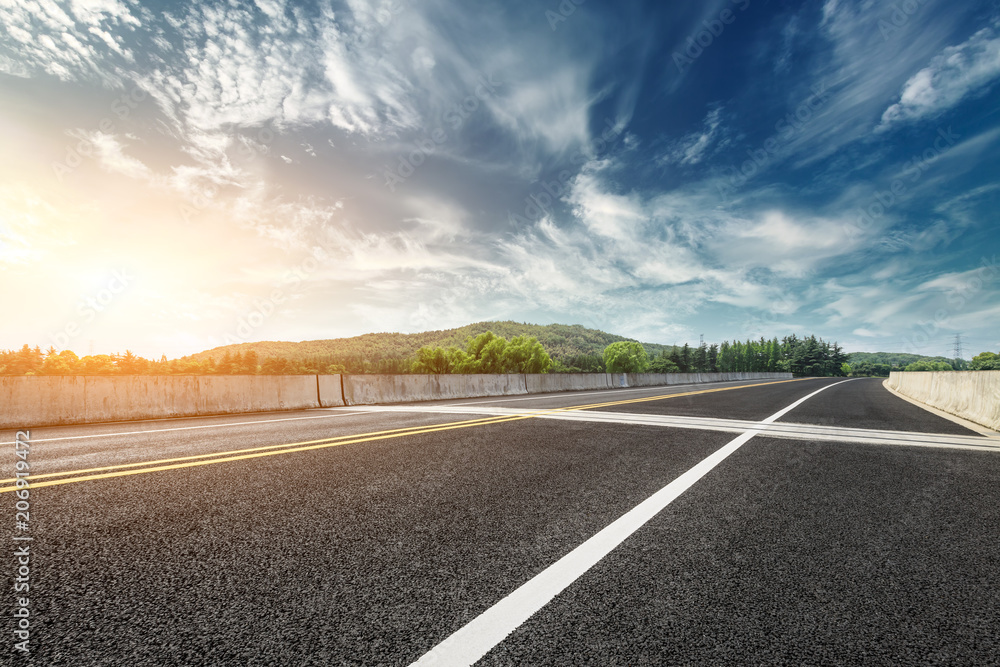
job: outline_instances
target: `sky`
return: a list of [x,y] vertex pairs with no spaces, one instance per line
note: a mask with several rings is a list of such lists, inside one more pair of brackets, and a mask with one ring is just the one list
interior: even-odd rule
[[852,351],[893,351],[952,357],[957,333],[965,356],[1000,348],[1000,239],[1000,0],[862,0],[534,1],[156,2],[129,0],[0,0],[0,249],[1,349],[40,344],[83,354],[125,352],[170,358],[238,341],[323,339],[386,331],[419,332],[490,320],[578,324],[650,342],[677,344],[815,333]]

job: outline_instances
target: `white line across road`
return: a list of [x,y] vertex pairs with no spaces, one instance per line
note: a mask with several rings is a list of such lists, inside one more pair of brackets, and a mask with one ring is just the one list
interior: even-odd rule
[[1000,438],[994,437],[839,427],[811,424],[783,422],[771,423],[717,418],[611,412],[585,410],[542,413],[534,410],[511,408],[469,407],[462,404],[453,406],[369,406],[362,409],[366,412],[420,413],[445,414],[467,414],[501,416],[530,415],[539,419],[642,425],[738,433],[757,429],[762,436],[801,440],[964,449],[1000,452]]
[[823,387],[798,400],[747,430],[560,559],[437,645],[413,664],[419,667],[466,667],[471,666],[631,535],[655,516],[684,492],[752,438],[763,433],[763,426],[774,422],[793,409],[822,391],[851,380],[843,380]]

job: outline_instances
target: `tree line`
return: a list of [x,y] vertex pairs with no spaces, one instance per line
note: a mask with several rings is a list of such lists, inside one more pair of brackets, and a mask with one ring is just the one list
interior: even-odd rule
[[849,374],[848,356],[836,342],[830,343],[813,335],[803,338],[792,335],[780,340],[776,337],[769,340],[762,337],[758,340],[735,341],[709,345],[703,342],[697,347],[692,348],[688,344],[662,351],[657,355],[649,357],[641,344],[628,342],[615,342],[605,349],[603,361],[607,372],[655,372],[659,373],[682,372],[790,372],[796,375],[815,376],[841,376]]
[[534,337],[516,336],[509,341],[489,331],[468,339],[464,348],[423,347],[411,358],[367,358],[359,354],[340,355],[320,354],[297,359],[278,355],[261,357],[252,349],[231,354],[227,349],[218,360],[212,357],[199,359],[188,357],[168,361],[164,355],[158,362],[146,359],[127,350],[125,354],[79,356],[69,350],[58,351],[51,347],[44,353],[37,345],[33,348],[26,344],[19,350],[0,350],[0,375],[167,375],[260,374],[270,375],[351,373],[356,374],[457,373],[545,373],[552,367],[552,360],[544,348]]
[[367,357],[358,353],[345,355],[319,354],[290,358],[282,355],[260,356],[255,349],[224,353],[219,357],[148,360],[127,350],[125,354],[77,356],[73,351],[24,346],[18,350],[0,350],[0,375],[137,375],[284,374],[529,373],[562,372],[789,372],[801,376],[866,376],[887,377],[891,371],[1000,370],[1000,355],[990,352],[979,353],[969,362],[882,353],[855,353],[847,356],[837,342],[830,343],[814,336],[776,338],[681,346],[656,346],[650,355],[649,347],[634,341],[621,340],[608,344],[600,354],[575,354],[556,359],[534,336],[513,336],[510,340],[489,331],[468,337],[464,346],[424,346],[408,357]]
[[125,354],[79,356],[69,350],[57,351],[51,347],[44,354],[38,346],[32,348],[26,344],[19,350],[0,351],[0,375],[195,375],[218,374],[312,374],[341,371],[315,368],[306,364],[298,363],[294,364],[281,357],[273,357],[260,360],[252,349],[245,354],[230,355],[228,351],[218,363],[210,358],[202,361],[184,360],[167,360],[164,355],[158,362],[146,359],[127,350]]

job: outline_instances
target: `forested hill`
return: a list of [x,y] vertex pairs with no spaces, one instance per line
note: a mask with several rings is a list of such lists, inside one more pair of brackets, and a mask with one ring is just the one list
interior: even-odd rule
[[[227,352],[232,355],[255,351],[259,358],[282,357],[294,362],[303,362],[310,359],[347,360],[360,358],[373,362],[391,359],[403,359],[411,357],[423,346],[464,348],[468,338],[489,331],[508,339],[517,336],[533,336],[540,342],[553,359],[567,359],[580,355],[601,355],[605,347],[613,342],[633,340],[624,337],[577,325],[538,325],[506,321],[476,322],[459,328],[410,334],[392,333],[376,333],[347,338],[292,342],[269,341],[228,345],[215,348],[182,358],[182,360],[204,361],[211,358],[218,362]],[[671,346],[658,344],[642,343],[648,354],[652,356]]]
[[871,364],[885,364],[893,368],[902,368],[908,365],[919,361],[936,362],[941,362],[952,364],[955,360],[939,356],[932,357],[914,354],[904,353],[874,352],[876,353],[857,352],[849,353],[849,363],[853,366],[864,363]]

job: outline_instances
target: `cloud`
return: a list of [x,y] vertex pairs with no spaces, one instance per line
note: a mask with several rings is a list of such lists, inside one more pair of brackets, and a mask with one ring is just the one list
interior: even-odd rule
[[[662,164],[671,164],[692,165],[700,163],[707,155],[712,144],[720,134],[722,107],[718,106],[709,111],[703,122],[703,129],[688,135],[678,141],[662,156],[657,160]],[[716,148],[724,147],[724,143]]]
[[[929,1],[889,40],[877,28],[895,0],[845,0],[781,9],[754,3],[746,40],[720,36],[686,80],[684,99],[669,96],[675,78],[668,52],[732,2],[721,0],[679,9],[627,3],[613,13],[586,4],[554,35],[542,15],[512,11],[509,3],[478,3],[474,12],[451,0],[415,3],[375,0],[177,4],[155,15],[133,0],[1,1],[0,70],[35,81],[9,81],[12,94],[72,100],[80,89],[81,111],[110,115],[108,100],[137,85],[150,96],[108,133],[74,131],[93,156],[46,205],[4,204],[4,260],[39,258],[46,220],[87,208],[89,218],[72,229],[83,259],[100,250],[142,259],[144,286],[157,291],[157,321],[204,334],[236,320],[306,258],[322,259],[259,337],[326,337],[372,330],[437,328],[489,317],[572,321],[663,342],[696,340],[703,321],[709,336],[786,333],[829,324],[869,341],[918,317],[937,294],[921,285],[958,273],[959,235],[983,223],[996,191],[986,164],[1000,129],[956,129],[975,135],[934,158],[918,151],[938,139],[933,133],[910,149],[870,130],[892,108],[892,125],[935,115],[986,89],[995,32],[971,34],[966,15]],[[920,179],[868,226],[848,225],[912,165],[892,156],[922,155]],[[419,157],[418,171],[390,194],[380,175],[440,126],[447,139]],[[729,164],[744,165],[749,155],[758,166],[734,199],[721,200],[717,188]],[[94,126],[53,105],[39,119],[59,149],[66,127]],[[544,190],[556,200],[544,217],[510,223],[509,212]],[[5,176],[34,161],[48,176],[45,150],[15,150]],[[156,244],[115,233],[140,213]],[[610,121],[618,134],[603,146],[594,140]],[[500,82],[489,93],[476,93],[484,78]],[[69,283],[65,267],[51,282]]]
[[[95,80],[110,87],[120,87],[124,81],[121,73],[105,66],[104,53],[109,50],[126,62],[132,61],[132,52],[123,48],[111,31],[122,26],[136,27],[139,21],[124,4],[115,0],[75,0],[66,8],[50,0],[32,2],[25,0],[10,0],[0,5],[0,21],[15,44],[8,44],[6,40],[0,40],[0,66],[5,72],[21,76],[39,70],[64,81],[72,81],[82,79]],[[8,52],[17,66],[10,67],[4,50]]]
[[[810,52],[801,59],[801,67],[794,67],[775,102],[781,105],[776,109],[773,123],[801,109],[801,105],[809,100],[811,86],[819,85],[824,91],[821,103],[783,140],[779,157],[797,156],[796,167],[802,168],[828,158],[853,144],[871,140],[873,125],[891,103],[891,95],[916,69],[940,53],[961,29],[961,16],[957,13],[939,11],[930,3],[922,4],[903,26],[887,39],[879,28],[893,13],[893,0],[826,0],[817,26],[815,22],[815,7],[806,5],[798,11],[798,28],[806,33],[805,25],[815,26],[809,40],[798,39],[797,45],[809,44]],[[754,98],[746,101],[761,109],[776,105]]]
[[942,53],[931,60],[930,64],[913,75],[904,85],[898,101],[887,108],[883,114],[879,128],[884,129],[894,124],[933,117],[955,106],[965,98],[983,89],[1000,75],[1000,37],[992,26],[978,31],[962,44],[946,48]]
[[96,131],[90,132],[78,130],[67,133],[80,140],[90,147],[95,153],[101,167],[108,172],[120,174],[134,179],[148,179],[152,177],[153,173],[146,165],[139,160],[124,153],[124,145],[116,135]]

